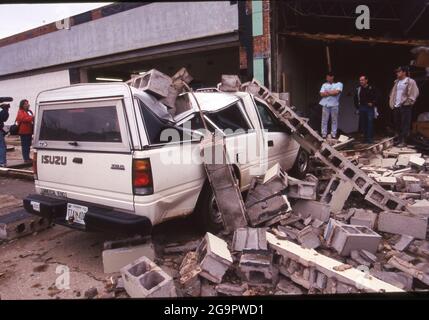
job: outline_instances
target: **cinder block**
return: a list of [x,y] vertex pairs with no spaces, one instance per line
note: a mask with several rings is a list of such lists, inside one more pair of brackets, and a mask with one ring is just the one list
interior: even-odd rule
[[377,216],[375,213],[369,210],[360,209],[356,209],[354,215],[351,217],[350,222],[351,225],[360,225],[365,226],[371,229],[374,229],[375,224]]
[[47,228],[52,224],[48,219],[27,213],[25,209],[22,209],[0,216],[0,239],[9,240],[22,237],[35,232],[38,232]]
[[198,265],[197,256],[197,252],[188,252],[183,259],[179,269],[180,279],[179,277],[179,282],[183,291],[184,295],[191,296],[195,297],[201,294],[202,287],[202,283],[199,277],[201,270],[200,266]]
[[176,297],[176,292],[173,279],[153,262],[146,257],[142,257],[121,269],[121,273],[125,289],[129,296],[133,298],[152,298],[159,297],[157,298]]
[[380,177],[376,177],[375,180],[377,182],[381,185],[389,186],[393,186],[397,184],[397,178],[395,177],[390,177],[378,176]]
[[404,235],[409,235],[418,239],[426,239],[426,234],[428,223],[428,217],[426,217],[409,213],[391,211],[393,212],[383,212],[379,214],[378,221],[378,231]]
[[395,286],[401,289],[408,291],[412,290],[413,278],[412,276],[407,274],[403,272],[389,272],[383,271],[371,270],[370,273],[373,276],[379,279]]
[[331,226],[329,231],[325,230],[325,239],[327,239],[327,244],[336,250],[340,255],[349,256],[353,250],[366,250],[372,253],[375,253],[381,240],[381,236],[376,233],[367,227],[354,225],[346,225],[335,221]]
[[309,248],[314,249],[320,246],[320,242],[318,230],[314,228],[311,226],[307,226],[307,227],[298,232],[297,237],[299,243],[305,248]]
[[240,228],[235,231],[233,238],[233,250],[241,252],[241,251],[250,252],[262,252],[268,250],[267,246],[266,233],[267,228]]
[[429,217],[429,201],[425,199],[421,200],[416,201],[413,205],[408,206],[408,208],[411,213]]
[[102,254],[104,273],[108,273],[119,272],[120,269],[141,257],[144,256],[151,260],[155,259],[155,253],[153,245],[150,241],[147,243],[130,247],[126,247],[104,250]]
[[408,247],[414,239],[412,236],[406,235],[402,235],[398,242],[394,245],[394,249],[400,251],[402,251],[408,248]]
[[310,216],[314,219],[317,219],[324,222],[328,221],[330,217],[330,205],[322,202],[311,200],[307,200],[299,199],[293,206],[293,212],[300,214],[304,218]]
[[169,93],[169,89],[172,84],[172,80],[170,77],[155,69],[152,69],[140,77],[135,77],[133,85],[140,89],[149,93],[159,98],[163,98],[167,97]]
[[238,76],[236,75],[222,75],[221,78],[221,83],[219,87],[220,92],[221,91],[228,92],[235,92],[240,90],[241,82]]
[[247,281],[249,285],[260,286],[271,286],[273,281],[272,256],[272,254],[246,253],[242,253],[239,264],[240,271],[239,273],[243,280]]
[[282,194],[278,194],[274,196],[259,202],[247,208],[246,213],[250,223],[253,226],[257,226],[272,219],[285,212],[289,212],[291,210],[289,202],[287,196]]
[[425,159],[424,159],[420,157],[414,156],[410,156],[409,161],[409,165],[414,166],[421,168],[423,167],[425,163]]
[[288,184],[287,193],[288,197],[293,198],[312,200],[316,200],[316,195],[317,181],[306,181],[297,179],[290,177],[288,179]]
[[229,267],[232,265],[233,261],[226,242],[210,233],[206,233],[206,235],[196,250],[198,262],[200,266],[201,270],[200,276],[201,276],[215,283],[221,283],[223,276]]
[[334,176],[330,181],[328,185],[321,198],[321,201],[326,203],[330,205],[330,212],[337,213],[341,211],[352,190],[353,190],[353,185],[350,181],[342,179],[338,176]]

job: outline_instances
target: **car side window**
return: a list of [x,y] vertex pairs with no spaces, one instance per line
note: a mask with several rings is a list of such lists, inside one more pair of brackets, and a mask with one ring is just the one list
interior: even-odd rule
[[270,132],[282,132],[283,130],[279,122],[274,116],[268,108],[267,106],[256,100],[255,101],[263,126],[264,128]]
[[228,107],[217,112],[207,113],[207,117],[217,126],[222,130],[230,129],[228,131],[232,131],[234,132],[238,130],[242,130],[247,132],[250,128],[245,118],[240,109],[237,103]]

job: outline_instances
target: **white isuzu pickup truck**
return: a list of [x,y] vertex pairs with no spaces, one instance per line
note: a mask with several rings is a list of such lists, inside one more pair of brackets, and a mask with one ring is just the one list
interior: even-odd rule
[[[282,125],[271,113],[265,103],[248,93],[196,92],[194,96],[188,93],[189,108],[173,116],[168,108],[152,95],[123,83],[98,83],[94,84],[80,84],[41,92],[37,97],[36,108],[33,167],[35,176],[36,193],[24,198],[24,207],[30,213],[47,218],[55,223],[83,230],[131,234],[149,234],[153,226],[170,219],[194,214],[209,227],[219,224],[219,212],[202,163],[195,161],[200,151],[201,131],[204,127],[203,116],[209,131],[223,131],[227,151],[242,191],[248,189],[253,175],[278,163],[286,170],[294,170],[297,176],[305,175],[309,157],[290,136]],[[256,151],[248,153],[249,145]],[[199,103],[202,113],[198,107],[195,97]]]

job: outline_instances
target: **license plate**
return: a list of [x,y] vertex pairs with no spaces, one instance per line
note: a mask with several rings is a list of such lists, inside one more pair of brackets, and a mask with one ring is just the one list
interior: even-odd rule
[[73,223],[73,222],[76,223],[80,224],[85,225],[84,219],[86,214],[88,211],[88,207],[69,203],[68,202],[67,207],[66,221]]

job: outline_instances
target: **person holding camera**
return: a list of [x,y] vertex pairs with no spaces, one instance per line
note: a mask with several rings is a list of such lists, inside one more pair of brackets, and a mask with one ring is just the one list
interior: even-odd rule
[[[11,105],[2,103],[3,104],[0,104],[0,167],[6,167],[7,163],[6,154],[7,149],[6,146],[5,137],[6,133],[4,130],[4,123],[8,120],[9,116],[9,110],[10,106]],[[8,100],[4,98],[0,98],[0,103],[5,101],[7,101]]]
[[32,142],[33,127],[34,117],[33,113],[30,109],[30,105],[27,99],[24,99],[20,101],[18,113],[16,118],[16,122],[18,125],[18,134],[21,139],[22,154],[24,162],[31,162],[30,155],[30,149]]

